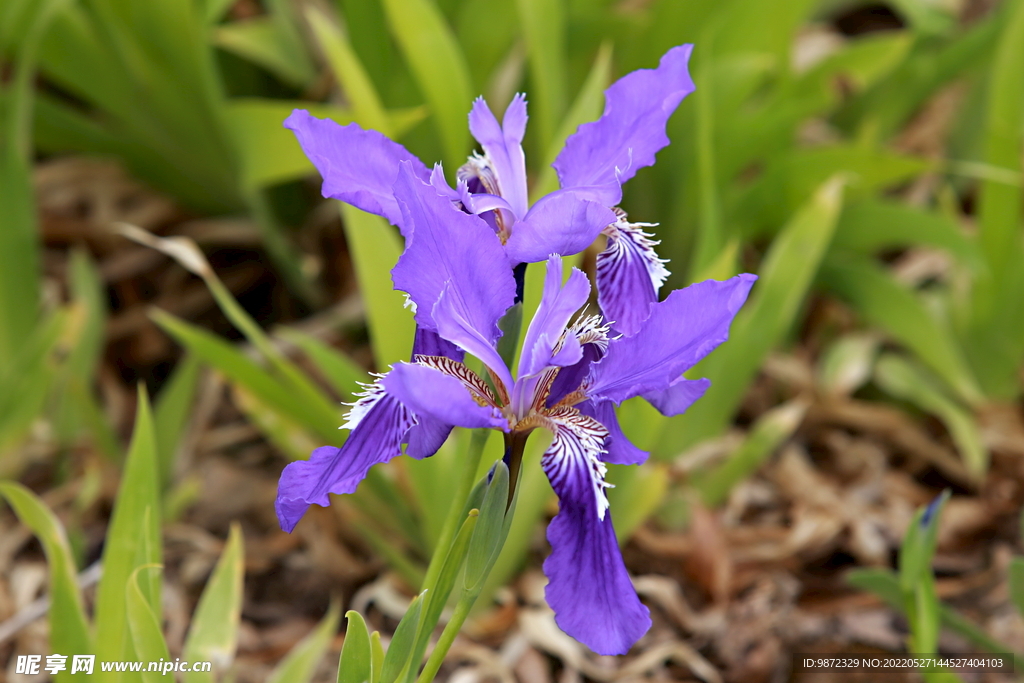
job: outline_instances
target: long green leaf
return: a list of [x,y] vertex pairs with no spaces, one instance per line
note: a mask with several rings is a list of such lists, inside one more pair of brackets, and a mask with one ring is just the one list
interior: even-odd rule
[[382,218],[369,214],[347,204],[342,204],[341,208],[346,236],[367,314],[371,342],[378,371],[385,369],[391,364],[408,358],[411,351],[414,331],[413,316],[405,309],[403,295],[393,289],[390,273],[402,251],[400,236]]
[[[140,386],[135,427],[107,534],[102,561],[104,573],[97,589],[96,608],[96,659],[110,661],[130,658],[126,654],[131,646],[126,620],[126,599],[125,588],[133,571],[142,564],[161,564],[160,542],[154,543],[141,558],[140,547],[147,535],[154,540],[160,538],[159,495],[159,457],[156,446],[149,400],[144,388]],[[112,681],[125,678],[114,671],[111,675]]]
[[135,569],[130,576],[126,589],[126,605],[128,625],[137,658],[146,663],[141,675],[144,683],[158,683],[165,674],[161,671],[148,671],[148,663],[160,660],[169,665],[173,664],[163,635],[159,617],[152,607],[140,586],[139,576],[141,572],[159,571],[161,567],[144,565]]
[[981,395],[973,376],[950,333],[939,325],[910,290],[898,283],[881,268],[868,259],[836,254],[825,261],[822,278],[826,285],[853,306],[870,323],[878,326],[916,353],[921,360],[953,389],[960,398],[970,404],[976,403]]
[[[211,661],[220,673],[229,668],[234,658],[237,642],[243,594],[244,564],[244,553],[243,538],[239,524],[235,522],[231,527],[227,543],[198,602],[184,647],[184,658],[190,661]],[[211,683],[214,679],[213,673],[191,671],[186,674],[186,683]]]
[[465,116],[471,104],[472,95],[469,73],[465,58],[449,26],[432,0],[384,0],[388,23],[420,88],[429,104],[444,147],[446,166],[454,170],[463,162],[467,147],[468,131]]
[[532,118],[536,121],[534,131],[537,150],[546,150],[552,139],[565,108],[566,80],[565,28],[566,26],[564,0],[516,0],[519,21],[525,40],[530,65]]
[[154,412],[154,427],[161,466],[161,480],[166,485],[172,481],[174,462],[183,434],[192,410],[200,374],[201,365],[198,358],[191,354],[186,354],[176,366],[169,380],[156,401]]
[[369,633],[364,620],[358,612],[349,610],[345,615],[348,621],[345,638],[340,657],[337,683],[373,683],[371,676],[371,649]]
[[[0,482],[0,496],[4,497],[24,524],[29,527],[41,542],[47,559],[49,572],[50,620],[50,646],[54,652],[80,653],[85,654],[94,652],[78,586],[74,558],[64,529],[57,518],[36,495],[20,484],[13,482]],[[63,683],[71,680],[70,674],[66,671],[58,674],[57,680]]]

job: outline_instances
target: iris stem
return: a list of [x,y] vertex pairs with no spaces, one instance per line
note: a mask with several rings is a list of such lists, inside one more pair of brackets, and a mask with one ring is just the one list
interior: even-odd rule
[[444,659],[470,612],[479,594],[479,590],[463,595],[458,602],[451,618],[445,627],[423,670],[418,678],[416,683],[429,683],[433,681]]
[[505,458],[506,464],[509,469],[509,486],[506,510],[511,507],[517,485],[526,443],[529,436],[530,432],[513,432],[505,435],[506,453]]
[[454,494],[450,508],[428,567],[421,589],[433,589],[450,547],[459,528],[464,520],[462,515],[464,504],[475,482],[480,460],[487,440],[490,435],[491,429],[477,429],[472,433],[467,460],[464,464],[463,475]]

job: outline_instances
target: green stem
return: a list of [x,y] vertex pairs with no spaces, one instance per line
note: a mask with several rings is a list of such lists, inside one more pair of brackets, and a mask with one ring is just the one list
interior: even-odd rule
[[479,594],[479,590],[464,594],[457,604],[451,619],[446,625],[438,641],[416,683],[431,683],[436,675],[445,657],[469,614]]
[[477,429],[472,434],[467,461],[464,464],[463,476],[455,493],[423,582],[421,589],[434,587],[452,542],[463,521],[463,507],[476,480],[476,475],[485,445],[490,433],[490,429]]

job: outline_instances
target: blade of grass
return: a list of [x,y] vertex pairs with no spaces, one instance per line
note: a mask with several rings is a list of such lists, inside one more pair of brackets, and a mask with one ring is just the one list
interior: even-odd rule
[[[144,388],[140,385],[135,427],[107,534],[103,555],[104,572],[97,589],[96,606],[96,658],[105,661],[125,659],[130,643],[126,620],[126,599],[125,588],[133,571],[141,564],[160,564],[160,542],[155,543],[141,563],[138,563],[140,546],[147,534],[154,539],[160,539],[159,507],[154,507],[154,502],[160,500],[158,474],[159,464],[148,397]],[[113,671],[111,680],[121,680],[121,676]]]
[[172,481],[175,461],[182,436],[190,416],[200,375],[201,363],[194,354],[187,354],[177,364],[170,378],[157,399],[154,412],[154,428],[160,459],[161,481],[168,486]]
[[844,255],[834,255],[826,259],[821,277],[826,286],[852,305],[870,324],[880,327],[890,335],[916,353],[921,360],[953,389],[957,396],[970,405],[976,404],[980,399],[981,393],[960,351],[949,332],[939,325],[913,293],[868,259]]
[[[40,541],[47,559],[49,573],[50,621],[50,646],[54,652],[89,653],[94,651],[79,589],[74,558],[64,529],[57,518],[35,494],[21,484],[14,482],[0,482],[0,496],[6,499],[22,522],[28,526]],[[69,672],[61,672],[56,679],[62,683],[72,680]]]
[[444,147],[446,165],[451,169],[457,168],[463,161],[467,150],[468,134],[466,115],[471,104],[472,93],[468,68],[465,59],[451,29],[432,0],[383,0],[388,23],[419,86],[428,102]]
[[[149,602],[140,586],[139,573],[159,571],[163,568],[158,565],[144,565],[135,569],[129,578],[126,590],[126,599],[127,621],[135,652],[140,660],[148,662],[166,662],[170,665],[172,661],[162,630],[159,618],[153,607]],[[161,671],[149,671],[148,666],[142,670],[142,680],[146,683],[158,683],[166,674]]]
[[[220,673],[230,668],[236,651],[243,593],[244,567],[244,549],[241,528],[238,523],[233,522],[226,545],[200,598],[192,618],[189,633],[184,645],[183,656],[190,661],[211,661]],[[214,678],[213,672],[189,671],[184,679],[189,683],[212,683]]]
[[393,289],[390,273],[402,251],[401,239],[395,230],[381,218],[367,213],[343,203],[341,209],[347,242],[353,257],[353,264],[366,311],[371,343],[377,370],[382,372],[393,363],[409,358],[414,332],[413,318],[405,308],[403,295]]
[[516,0],[519,22],[525,41],[530,66],[532,118],[536,121],[533,131],[536,150],[542,151],[548,148],[556,132],[556,126],[564,114],[566,94],[566,58],[565,35],[566,25],[565,10],[562,0]]

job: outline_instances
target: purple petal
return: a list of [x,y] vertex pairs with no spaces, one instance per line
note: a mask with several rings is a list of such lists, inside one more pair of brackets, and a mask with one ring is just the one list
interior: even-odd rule
[[[424,415],[417,415],[418,423],[411,427],[406,437],[407,443],[406,454],[417,459],[428,457],[437,452],[446,440],[454,425],[444,423]],[[440,337],[436,332],[425,329],[417,325],[411,357],[415,361],[418,356],[441,356],[461,363],[464,357],[464,352],[456,346]]]
[[488,340],[463,314],[455,297],[450,294],[447,287],[433,308],[432,315],[440,335],[481,360],[507,391],[514,386],[514,382],[503,360],[498,353],[492,340]]
[[649,402],[664,415],[669,417],[683,413],[696,401],[701,398],[711,384],[710,380],[706,379],[690,380],[680,377],[673,382],[669,387],[663,390],[644,394],[643,398]]
[[344,127],[329,119],[318,119],[305,110],[297,109],[284,121],[284,126],[294,132],[304,152],[323,177],[322,196],[342,200],[370,213],[382,216],[398,227],[408,240],[408,227],[403,224],[401,212],[393,196],[393,188],[398,172],[400,162],[407,161],[414,175],[425,182],[431,174],[423,163],[402,146],[376,131],[363,129],[355,122]]
[[[546,367],[553,364],[554,348],[559,339],[563,335],[572,316],[586,303],[590,293],[590,284],[585,274],[573,267],[566,283],[562,286],[562,259],[555,254],[547,258],[546,277],[541,302],[528,327],[522,347],[522,355],[518,370],[519,379],[537,374]],[[575,336],[568,335],[565,344],[576,351],[564,356],[558,365],[573,365],[581,359],[582,352]]]
[[417,355],[432,356],[442,356],[460,362],[464,359],[464,352],[458,347],[442,338],[434,331],[423,328],[417,325],[415,330],[415,334],[411,360],[415,361]]
[[578,193],[560,190],[546,195],[536,202],[526,215],[512,226],[511,234],[505,246],[510,260],[515,263],[544,261],[550,254],[569,255],[579,253],[588,247],[602,230],[616,220],[615,214],[604,205],[592,201]]
[[581,125],[569,139],[553,165],[558,174],[562,188],[576,188],[587,191],[589,197],[607,206],[617,205],[621,198],[621,184],[629,180],[639,169],[654,164],[656,153],[670,142],[665,133],[666,122],[682,100],[695,89],[687,67],[693,45],[682,45],[670,49],[661,59],[657,69],[640,69],[624,76],[606,90],[604,114],[597,121]]
[[583,381],[590,372],[591,365],[603,356],[602,350],[595,344],[583,344],[583,354],[581,360],[573,365],[561,368],[552,385],[546,403],[548,407],[554,406],[568,394],[579,389]]
[[527,118],[525,95],[517,94],[507,108],[503,118],[503,126],[499,125],[495,117],[482,97],[476,100],[469,115],[469,129],[484,150],[497,178],[501,195],[509,204],[514,214],[520,218],[526,214],[528,206],[527,183],[524,154],[521,145],[525,130]]
[[597,257],[596,277],[598,289],[598,302],[606,319],[613,322],[615,332],[629,336],[633,335],[650,313],[650,306],[658,301],[658,291],[669,273],[653,248],[655,244],[641,228],[645,224],[631,224],[621,220],[615,224],[606,249]]
[[615,411],[614,404],[610,401],[586,401],[576,406],[581,413],[593,417],[607,429],[609,434],[605,442],[606,451],[600,458],[607,463],[625,465],[635,465],[643,463],[648,459],[649,453],[635,446],[622,431]]
[[280,478],[275,507],[281,527],[290,533],[311,504],[329,506],[329,493],[342,494],[353,493],[374,464],[386,462],[401,453],[401,443],[413,422],[412,414],[398,400],[380,391],[363,405],[364,411],[345,444],[340,448],[326,446],[314,450],[309,460],[293,462],[286,466]]
[[415,321],[426,329],[439,330],[431,315],[441,294],[447,287],[450,303],[471,328],[490,343],[501,334],[496,322],[512,304],[515,297],[515,281],[498,237],[482,219],[457,210],[448,199],[437,194],[433,187],[419,180],[412,165],[403,162],[394,189],[404,220],[412,231],[412,236],[392,273],[396,289],[406,292],[416,307]]
[[633,396],[666,390],[685,371],[727,339],[732,320],[745,301],[756,276],[749,274],[742,274],[723,282],[708,280],[671,293],[667,299],[652,306],[650,316],[644,321],[635,335],[611,340],[606,355],[592,367],[588,393],[592,397],[606,399],[619,403]]
[[603,488],[603,466],[597,458],[605,432],[597,422],[570,409],[564,410],[552,418],[556,425],[554,440],[542,459],[542,466],[559,498],[559,512],[548,526],[547,535],[552,551],[542,567],[549,580],[545,590],[546,600],[555,612],[555,621],[564,632],[603,655],[624,654],[651,626],[649,611],[639,600],[623,562],[610,517],[602,508]]
[[414,363],[396,363],[381,381],[388,394],[394,396],[417,416],[426,415],[442,423],[471,428],[483,427],[508,430],[508,423],[497,407],[479,405],[463,382],[432,367]]

